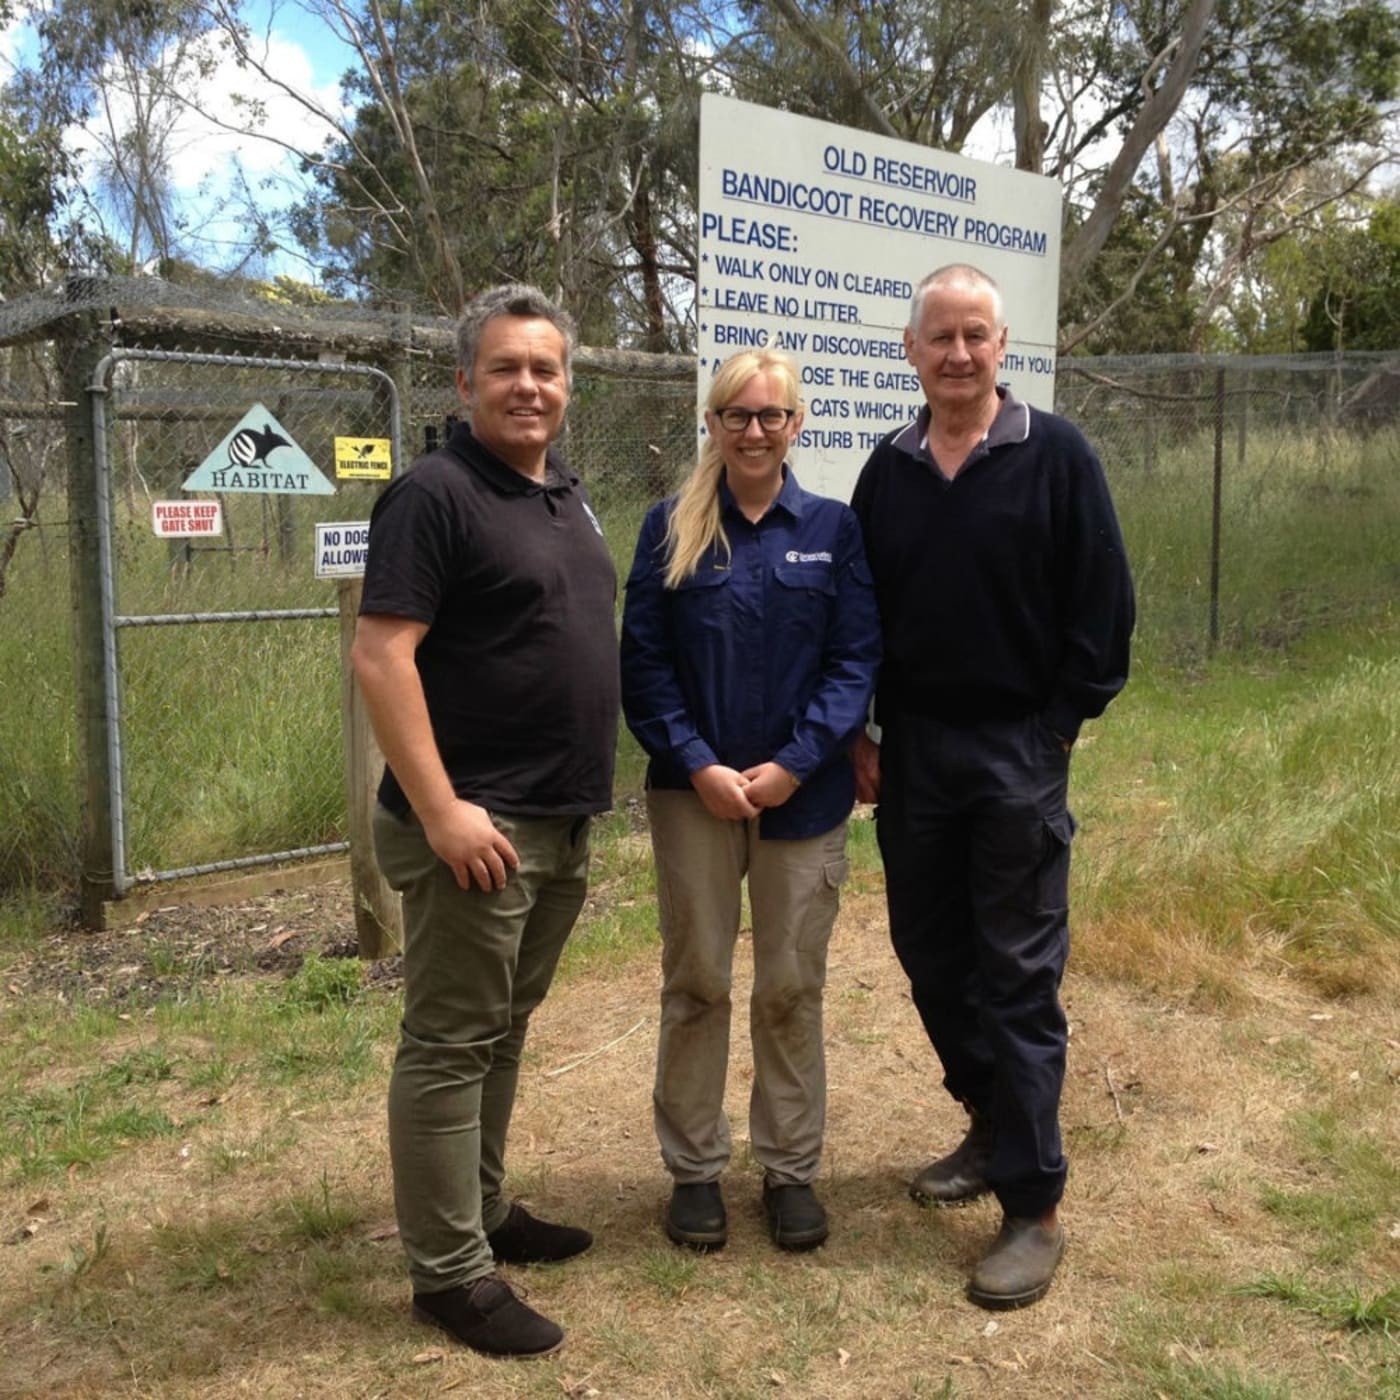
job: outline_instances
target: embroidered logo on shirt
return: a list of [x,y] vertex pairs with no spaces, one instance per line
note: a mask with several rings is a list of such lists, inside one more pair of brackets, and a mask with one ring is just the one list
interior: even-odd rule
[[823,551],[812,553],[803,553],[793,550],[788,550],[785,556],[786,563],[833,563],[833,555],[827,551]]

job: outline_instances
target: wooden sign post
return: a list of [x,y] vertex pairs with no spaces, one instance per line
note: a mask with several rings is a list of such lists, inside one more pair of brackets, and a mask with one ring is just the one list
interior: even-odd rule
[[403,949],[403,929],[400,899],[383,878],[375,859],[371,824],[377,783],[384,764],[349,660],[363,582],[360,577],[337,579],[342,670],[342,711],[351,874],[355,919],[360,955],[368,960],[392,956]]

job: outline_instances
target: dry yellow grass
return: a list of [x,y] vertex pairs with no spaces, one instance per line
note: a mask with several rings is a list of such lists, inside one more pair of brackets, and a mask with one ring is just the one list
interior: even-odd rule
[[[1374,1295],[1400,1275],[1400,1200],[1338,1265],[1319,1262],[1327,1239],[1264,1207],[1264,1191],[1348,1189],[1299,1139],[1296,1114],[1323,1111],[1397,1160],[1395,1007],[1366,999],[1327,1003],[1280,975],[1236,970],[1230,1004],[1214,1010],[1072,970],[1064,991],[1073,1034],[1063,1119],[1071,1158],[1068,1253],[1050,1296],[1025,1312],[989,1315],[963,1299],[964,1276],[995,1229],[995,1206],[924,1212],[905,1196],[911,1173],[962,1131],[887,944],[881,899],[869,893],[848,897],[832,948],[827,998],[830,1110],[821,1190],[833,1218],[830,1244],[809,1256],[784,1256],[767,1242],[758,1207],[759,1176],[740,1150],[725,1180],[733,1230],[726,1250],[701,1258],[671,1248],[658,1228],[668,1191],[649,1125],[657,969],[649,957],[559,984],[535,1020],[510,1156],[516,1191],[541,1212],[587,1224],[598,1236],[593,1252],[558,1269],[507,1271],[570,1334],[564,1351],[542,1362],[494,1362],[453,1347],[409,1320],[383,1137],[383,1091],[392,1045],[375,1047],[379,1069],[342,1096],[237,1079],[215,1111],[177,1081],[161,1088],[185,1130],[59,1180],[0,1189],[0,1394],[58,1396],[406,1396],[792,1397],[1359,1396],[1400,1393],[1394,1338],[1336,1330],[1313,1314],[1231,1291],[1265,1274],[1344,1279]],[[354,1218],[322,1241],[288,1231],[289,1202],[326,1199]],[[728,1102],[742,1143],[750,1071],[740,986]],[[156,1022],[136,1014],[131,1044],[152,1044]]]

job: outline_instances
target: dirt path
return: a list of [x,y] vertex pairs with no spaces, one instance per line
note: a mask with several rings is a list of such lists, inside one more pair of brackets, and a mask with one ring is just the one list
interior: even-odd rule
[[[1368,1395],[1400,1382],[1386,1342],[1335,1330],[1314,1315],[1232,1291],[1266,1275],[1327,1278],[1326,1236],[1267,1206],[1271,1194],[1332,1189],[1327,1153],[1299,1139],[1299,1114],[1332,1114],[1339,1142],[1363,1135],[1396,1160],[1394,1008],[1319,1002],[1282,980],[1256,980],[1250,1006],[1225,1014],[1070,975],[1064,993],[1073,1033],[1063,1118],[1073,1170],[1066,1205],[1071,1247],[1047,1300],[1023,1313],[988,1315],[962,1298],[964,1277],[996,1227],[993,1205],[925,1212],[906,1197],[909,1176],[962,1132],[886,941],[882,900],[869,894],[847,898],[833,944],[826,1002],[830,1099],[822,1193],[832,1215],[832,1240],[812,1256],[782,1256],[767,1243],[757,1205],[759,1177],[744,1153],[749,1064],[746,1042],[747,951],[741,953],[729,1098],[737,1155],[724,1184],[733,1222],[729,1247],[703,1259],[670,1248],[658,1229],[667,1191],[649,1124],[658,971],[651,957],[558,984],[533,1026],[511,1154],[516,1191],[542,1210],[586,1223],[598,1237],[591,1255],[564,1269],[515,1275],[571,1335],[558,1359],[511,1367],[446,1348],[408,1321],[383,1147],[383,1073],[372,1073],[350,1094],[301,1101],[274,1086],[238,1087],[221,1106],[217,1130],[136,1150],[41,1190],[14,1182],[0,1190],[0,1362],[0,1394],[202,1395],[762,1396]],[[350,923],[341,886],[219,911],[166,910],[126,933],[54,945],[7,972],[9,1005],[30,996],[148,1001],[155,992],[178,994],[182,978],[278,977],[308,944],[343,944]],[[246,1272],[220,1282],[147,1284],[163,1222],[190,1220],[234,1231],[231,1248],[254,1256]],[[274,1202],[317,1184],[354,1203],[359,1220],[339,1250],[277,1252]],[[1346,1276],[1370,1291],[1400,1275],[1400,1202],[1391,1201],[1379,1237],[1344,1261]],[[200,1160],[289,1124],[283,1147],[265,1162],[216,1178]],[[105,1222],[113,1257],[64,1295],[54,1277]],[[1254,1378],[1255,1389],[1188,1389],[1196,1376]],[[324,1274],[338,1267],[345,1309],[328,1307]],[[45,1224],[24,1237],[38,1195]],[[392,996],[392,966],[371,995]],[[373,1052],[387,1070],[389,1038]]]

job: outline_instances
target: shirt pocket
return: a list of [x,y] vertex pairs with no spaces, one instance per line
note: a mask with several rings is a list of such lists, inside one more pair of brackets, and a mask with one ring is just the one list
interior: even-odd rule
[[774,568],[775,585],[770,596],[773,614],[769,624],[780,630],[774,635],[779,644],[800,640],[804,643],[824,644],[836,596],[836,582],[832,566],[824,564],[814,565],[780,564]]
[[710,567],[703,560],[699,567],[672,590],[671,602],[681,638],[712,632],[721,632],[728,629],[731,594],[730,583],[732,575],[730,570]]

